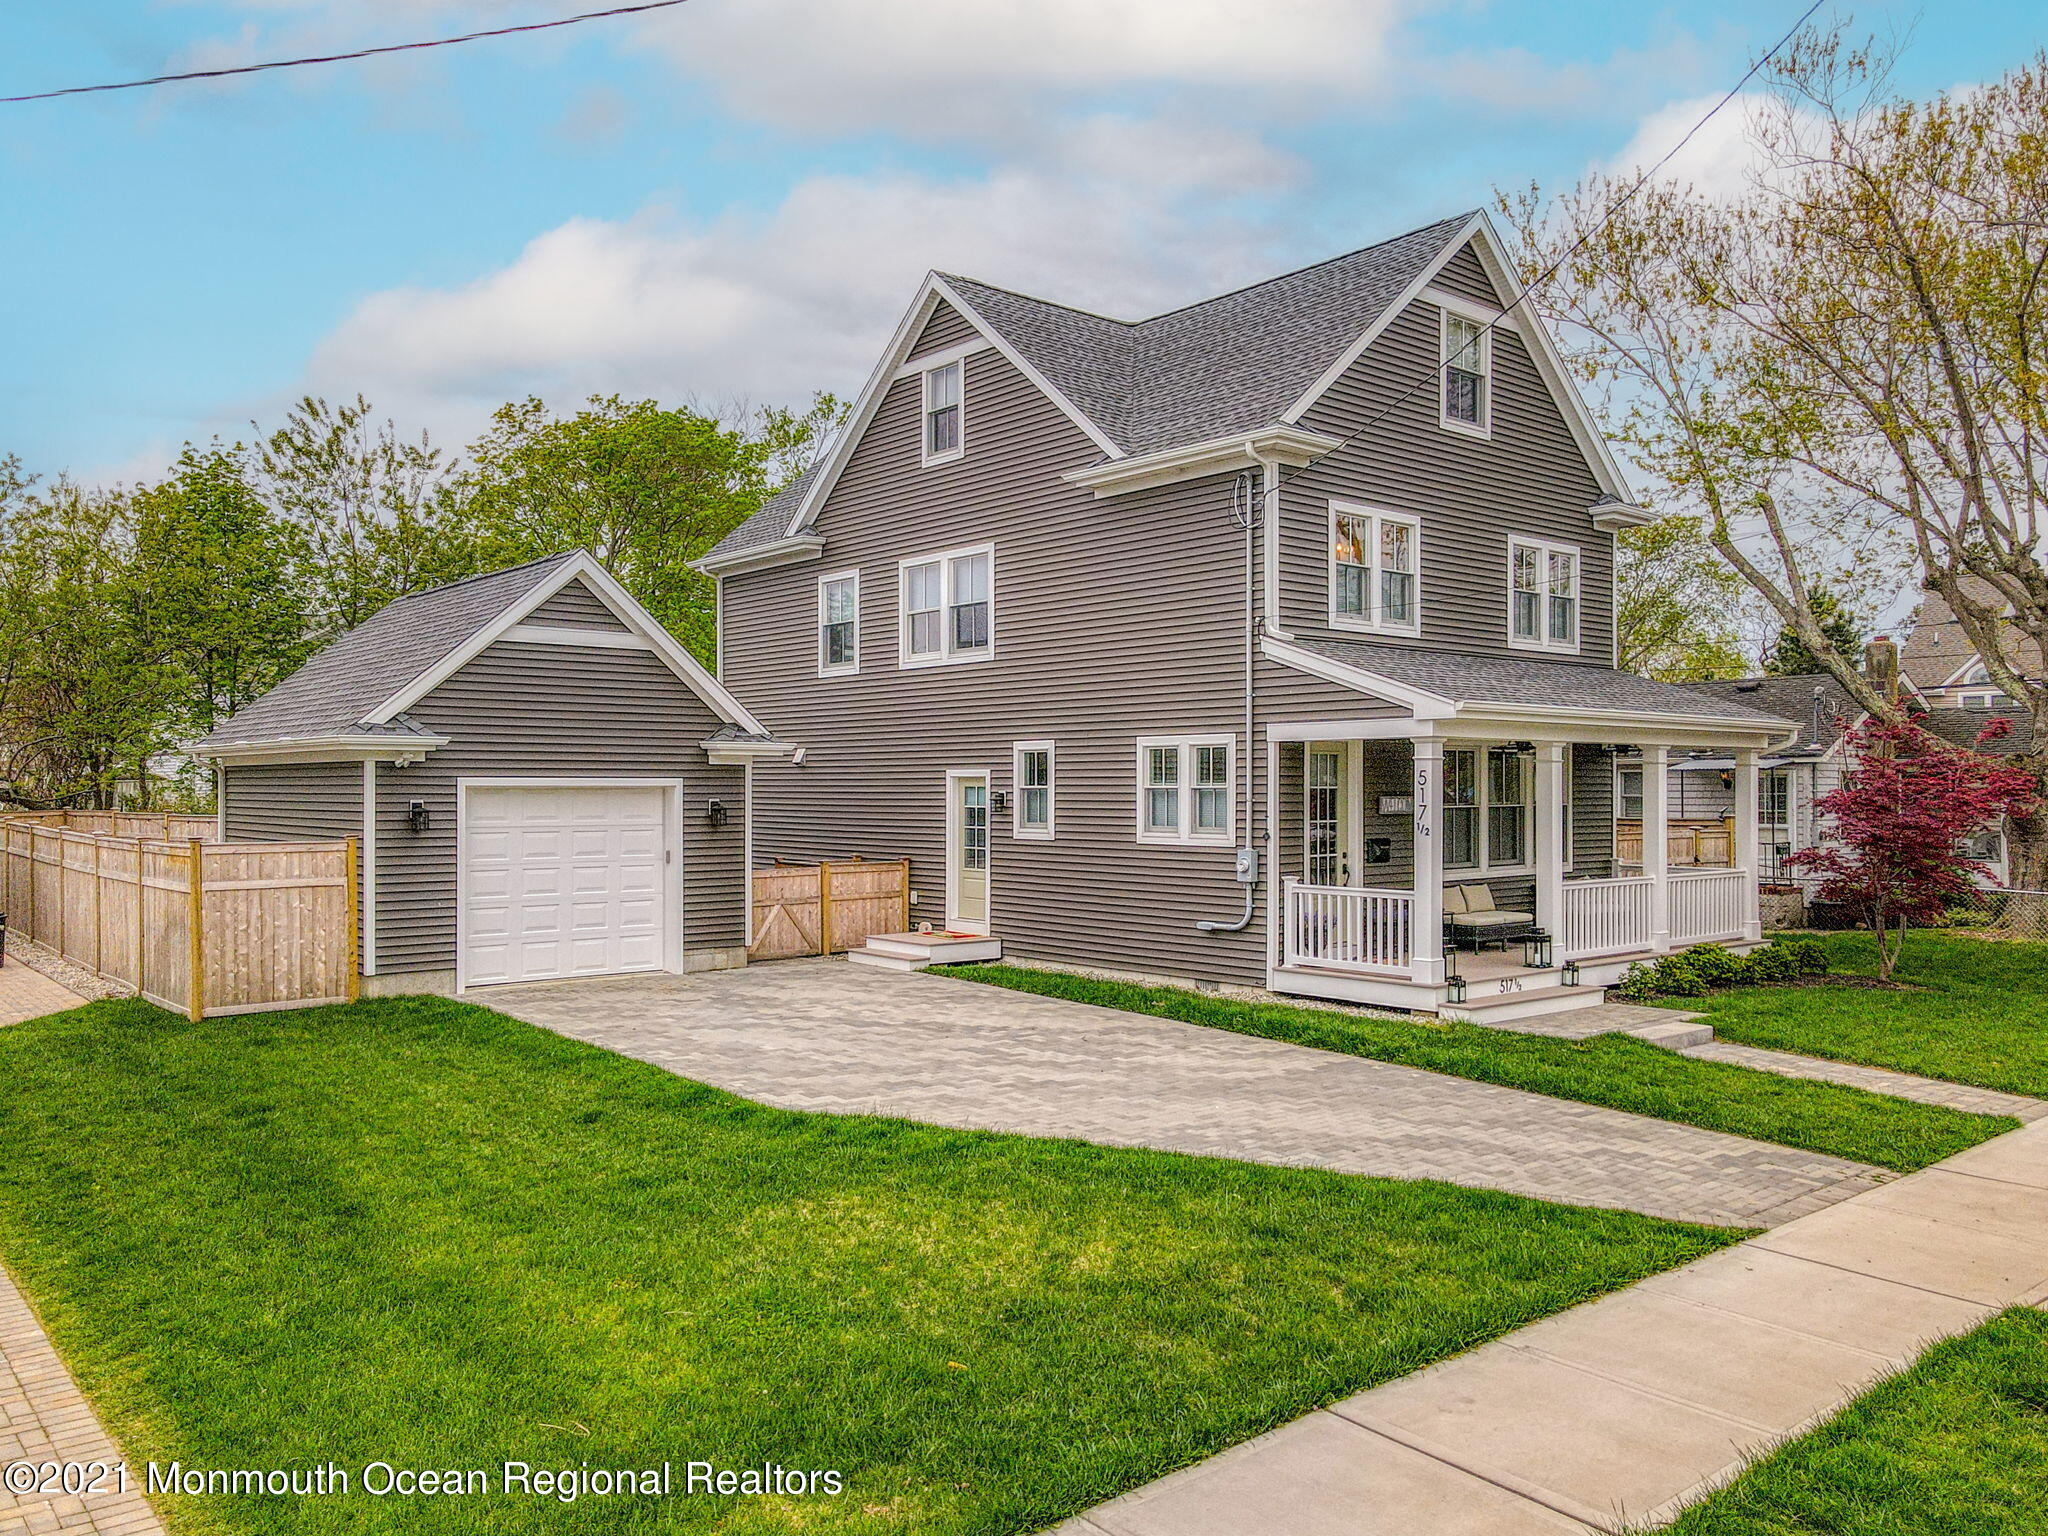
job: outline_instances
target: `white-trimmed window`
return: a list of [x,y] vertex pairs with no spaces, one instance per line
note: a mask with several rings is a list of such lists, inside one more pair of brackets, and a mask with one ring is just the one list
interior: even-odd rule
[[1644,767],[1641,763],[1617,763],[1615,769],[1615,813],[1618,820],[1641,823],[1645,814]]
[[1444,867],[1448,870],[1495,872],[1527,869],[1531,863],[1531,806],[1535,755],[1530,752],[1500,749],[1451,748],[1444,753]]
[[928,466],[957,460],[964,454],[964,360],[957,359],[928,369],[922,375],[922,462]]
[[1234,739],[1227,734],[1183,737],[1141,738],[1137,744],[1137,799],[1138,841],[1149,843],[1229,846],[1233,838],[1234,774]]
[[1415,636],[1420,634],[1420,595],[1421,527],[1416,517],[1352,503],[1332,501],[1330,516],[1330,622],[1334,628]]
[[1055,743],[1049,740],[1017,742],[1014,749],[1014,779],[1013,832],[1017,838],[1050,839],[1055,835]]
[[843,572],[820,577],[818,592],[819,655],[819,676],[852,675],[859,671],[859,572]]
[[1491,334],[1477,312],[1468,313],[1446,307],[1442,309],[1440,420],[1446,428],[1480,436],[1490,436],[1491,386]]
[[1582,554],[1576,546],[1522,538],[1509,539],[1509,644],[1518,648],[1577,653],[1580,648]]
[[993,545],[944,552],[902,562],[900,569],[900,665],[910,667],[985,660],[993,654]]

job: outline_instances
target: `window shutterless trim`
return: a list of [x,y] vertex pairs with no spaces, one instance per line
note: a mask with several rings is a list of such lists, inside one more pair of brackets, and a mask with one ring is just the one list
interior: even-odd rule
[[[1585,559],[1583,546],[1519,535],[1509,535],[1505,583],[1507,644],[1512,648],[1562,654],[1579,654],[1582,648],[1583,615],[1585,587]],[[1549,557],[1553,554],[1569,555],[1573,560],[1572,633],[1569,642],[1549,640],[1551,594],[1549,579]],[[1518,637],[1515,628],[1516,587],[1515,582],[1516,553],[1519,548],[1534,551],[1538,557],[1539,588],[1536,638]]]
[[[996,578],[995,545],[990,543],[929,553],[899,561],[898,591],[899,667],[907,669],[981,662],[992,659],[995,651],[995,588]],[[987,645],[958,650],[953,641],[954,561],[976,556],[987,558]],[[940,566],[939,606],[940,644],[938,651],[914,654],[910,650],[911,616],[908,604],[910,570],[932,564]]]
[[1474,801],[1468,805],[1452,805],[1448,798],[1450,774],[1447,766],[1443,773],[1446,828],[1450,810],[1464,810],[1473,813],[1475,864],[1452,864],[1448,858],[1448,832],[1445,836],[1446,857],[1443,867],[1447,873],[1488,876],[1526,874],[1536,869],[1534,857],[1535,816],[1539,813],[1533,791],[1533,753],[1518,753],[1523,800],[1511,803],[1524,811],[1522,834],[1524,857],[1521,861],[1496,863],[1491,860],[1491,814],[1497,807],[1493,798],[1490,757],[1498,744],[1478,743],[1469,745],[1446,743],[1445,759],[1464,752],[1474,757]]
[[[965,381],[966,366],[965,356],[939,358],[925,364],[920,371],[920,405],[919,422],[921,463],[928,467],[954,462],[964,457],[966,441]],[[954,371],[957,381],[957,397],[952,407],[956,414],[955,446],[938,452],[932,449],[933,381],[937,375],[949,369]]]
[[[1479,306],[1450,301],[1450,296],[1439,294],[1434,297],[1439,309],[1439,362],[1437,388],[1439,423],[1444,429],[1484,440],[1491,438],[1491,420],[1494,390],[1493,349],[1493,330],[1486,328],[1498,317]],[[1479,328],[1477,368],[1465,370],[1478,378],[1478,421],[1470,423],[1449,414],[1447,397],[1448,371],[1452,365],[1453,351],[1450,340],[1451,322],[1454,317]]]
[[[1056,834],[1057,761],[1055,740],[1022,740],[1013,744],[1013,823],[1013,837],[1030,840],[1052,840]],[[1025,822],[1026,785],[1024,771],[1024,759],[1027,753],[1044,753],[1046,765],[1046,782],[1044,786],[1046,805],[1046,820],[1040,825]]]
[[[1236,737],[1228,732],[1190,735],[1141,737],[1135,742],[1136,841],[1151,846],[1229,847],[1234,845],[1237,771]],[[1149,756],[1153,749],[1173,749],[1177,754],[1176,796],[1177,826],[1171,831],[1151,828],[1148,818]],[[1222,784],[1201,785],[1204,790],[1221,791],[1225,817],[1221,828],[1196,828],[1196,761],[1199,748],[1221,748],[1225,753],[1226,770]]]
[[[1325,549],[1328,622],[1331,628],[1354,632],[1419,637],[1422,629],[1423,533],[1420,519],[1415,515],[1347,500],[1331,499],[1325,525]],[[1396,623],[1383,622],[1374,616],[1380,611],[1384,573],[1381,565],[1382,525],[1390,523],[1408,528],[1413,555],[1411,621]],[[1339,604],[1339,563],[1336,548],[1340,518],[1365,519],[1369,526],[1365,565],[1350,567],[1365,571],[1369,611],[1363,614],[1342,613]]]
[[[832,573],[818,577],[817,590],[817,675],[821,677],[853,676],[859,674],[861,645],[860,630],[860,575],[857,569]],[[828,590],[833,584],[850,581],[853,591],[853,616],[852,620],[853,656],[852,661],[834,664],[827,661]]]

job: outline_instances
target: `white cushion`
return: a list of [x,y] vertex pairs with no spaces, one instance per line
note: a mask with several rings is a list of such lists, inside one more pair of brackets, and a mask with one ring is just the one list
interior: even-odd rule
[[1443,895],[1444,911],[1448,914],[1463,914],[1469,910],[1463,887],[1453,885],[1445,888]]
[[1532,914],[1495,910],[1477,913],[1451,914],[1452,926],[1480,928],[1521,924],[1534,922]]
[[1491,888],[1485,885],[1468,885],[1457,888],[1464,894],[1464,910],[1471,913],[1489,912],[1496,909]]

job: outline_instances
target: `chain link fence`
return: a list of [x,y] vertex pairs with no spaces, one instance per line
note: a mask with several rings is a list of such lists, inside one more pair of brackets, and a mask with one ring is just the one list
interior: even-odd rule
[[[1939,921],[1921,926],[1995,940],[2048,943],[2048,890],[1982,889],[1951,905]],[[1848,929],[1862,926],[1861,914],[1849,905],[1816,900],[1820,879],[1779,876],[1766,881],[1765,925],[1780,928]]]

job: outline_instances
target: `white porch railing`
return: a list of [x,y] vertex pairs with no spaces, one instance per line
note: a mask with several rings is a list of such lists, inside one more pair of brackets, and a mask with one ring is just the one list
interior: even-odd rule
[[1283,960],[1287,966],[1303,965],[1365,972],[1407,974],[1413,957],[1412,892],[1406,890],[1289,884],[1285,890]]
[[1674,945],[1741,938],[1745,933],[1750,875],[1744,868],[1696,872],[1672,872],[1669,878],[1670,937]]
[[1649,949],[1653,930],[1654,881],[1647,876],[1615,879],[1565,881],[1562,886],[1562,907],[1558,951],[1559,959],[1577,959]]

